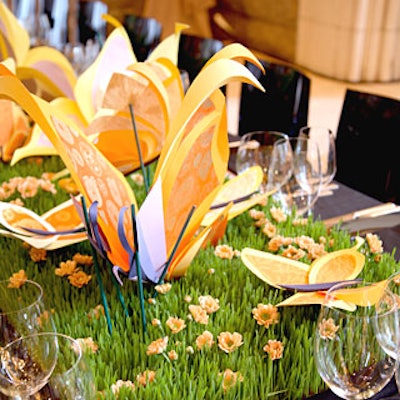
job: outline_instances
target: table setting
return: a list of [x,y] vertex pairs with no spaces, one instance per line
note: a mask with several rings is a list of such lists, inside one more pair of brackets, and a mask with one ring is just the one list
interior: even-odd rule
[[[0,65],[0,102],[11,102],[18,112],[11,114],[10,130],[0,130],[1,155],[7,143],[8,159],[0,162],[0,321],[2,328],[0,355],[0,397],[19,399],[169,399],[179,396],[186,399],[298,399],[337,398],[390,398],[396,395],[397,349],[400,337],[395,280],[399,268],[394,249],[387,247],[376,228],[395,228],[394,224],[343,229],[345,223],[397,211],[397,205],[383,205],[335,181],[335,157],[329,133],[320,145],[306,126],[297,139],[280,132],[258,132],[263,141],[241,137],[237,152],[230,151],[223,86],[229,82],[246,82],[261,91],[266,90],[243,64],[244,60],[264,69],[253,53],[238,43],[229,44],[213,55],[189,86],[184,88],[176,61],[180,35],[186,27],[177,23],[175,32],[157,45],[145,61],[137,61],[124,26],[108,15],[103,17],[114,27],[93,63],[77,76],[64,57],[43,45],[39,65],[17,56],[14,37],[30,38],[0,3],[0,17],[6,19],[4,35],[9,48]],[[24,82],[32,79],[51,96],[50,100],[30,91]],[[282,201],[300,192],[307,199],[306,206]],[[26,118],[24,141],[16,140],[20,133],[17,121]],[[347,193],[355,198],[336,211]],[[284,192],[291,182],[297,185],[294,192]],[[60,75],[45,75],[57,65]],[[234,159],[236,172],[229,171]],[[319,196],[328,189],[331,195]]]

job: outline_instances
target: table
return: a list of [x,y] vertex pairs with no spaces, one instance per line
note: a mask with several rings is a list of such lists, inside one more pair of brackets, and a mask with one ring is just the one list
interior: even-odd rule
[[[314,207],[314,214],[316,218],[326,219],[353,212],[381,204],[381,202],[367,195],[362,193],[336,181],[334,183],[338,184],[338,189],[334,190],[334,194],[330,196],[320,197],[317,201]],[[395,227],[380,229],[375,232],[373,232],[378,234],[383,242],[384,248],[386,252],[390,252],[394,249],[398,248],[400,244],[400,226],[395,226]],[[396,251],[395,256],[398,261],[400,258],[400,252]]]
[[[268,399],[291,400],[303,399],[303,394],[320,393],[324,388],[313,365],[312,350],[312,338],[319,307],[290,307],[280,311],[281,321],[268,329],[258,326],[252,315],[252,310],[259,302],[275,304],[283,299],[283,293],[266,285],[243,266],[239,257],[231,260],[217,258],[212,247],[202,250],[191,265],[186,277],[173,283],[171,291],[165,295],[158,295],[156,305],[145,304],[148,323],[146,338],[142,339],[136,283],[124,280],[122,290],[130,315],[125,317],[107,268],[101,270],[113,321],[113,335],[108,335],[105,317],[99,319],[89,318],[94,308],[101,302],[98,285],[93,270],[86,270],[93,275],[91,282],[80,289],[71,286],[67,279],[55,275],[54,270],[60,262],[71,258],[78,251],[86,255],[91,251],[87,242],[57,251],[48,252],[46,260],[36,263],[30,260],[27,251],[18,240],[0,237],[1,268],[0,277],[5,279],[21,268],[25,269],[29,277],[43,285],[49,306],[54,312],[57,329],[76,338],[92,337],[99,346],[99,352],[90,356],[90,361],[96,372],[96,381],[99,390],[106,392],[105,399],[112,399],[109,387],[119,379],[135,380],[136,375],[148,368],[158,371],[157,381],[126,398],[154,399],[161,398],[168,400],[179,396],[186,399],[209,398],[262,398],[259,394],[284,390]],[[319,199],[314,211],[325,218],[380,203],[341,185],[332,196]],[[222,243],[239,250],[246,246],[260,248],[264,246],[265,240],[246,213],[231,221]],[[216,343],[218,334],[224,331],[243,333],[244,344],[231,354],[224,354],[215,342],[211,350],[199,352],[196,347],[195,338],[205,330],[212,331]],[[192,304],[198,304],[198,296],[208,294],[219,299],[220,309],[210,317],[210,324],[201,326],[188,320],[188,304],[184,300],[186,295],[190,295]],[[45,158],[42,165],[25,160],[11,168],[4,166],[0,171],[3,180],[10,176],[40,175],[44,171],[59,171],[64,166],[54,159],[49,160]],[[147,356],[146,349],[150,342],[166,334],[170,337],[168,351],[177,350],[178,360],[170,363],[161,355]],[[26,200],[26,205],[40,214],[64,200],[66,195],[59,191],[56,196],[43,192],[38,197]],[[227,368],[243,373],[244,380],[225,397],[221,388],[220,375]],[[268,339],[284,340],[285,346],[284,357],[280,360],[270,361],[262,349]],[[178,334],[171,334],[165,323],[169,316],[177,316],[185,320],[187,328]],[[163,327],[155,327],[150,323],[153,318],[159,318]],[[153,293],[153,288],[149,286],[145,287],[146,299]],[[186,353],[186,346],[194,346],[194,354]],[[303,349],[303,358],[299,359],[296,354],[297,349]],[[310,229],[299,227],[299,232],[310,233]],[[318,232],[324,231],[321,223]],[[319,398],[327,398],[324,392]]]

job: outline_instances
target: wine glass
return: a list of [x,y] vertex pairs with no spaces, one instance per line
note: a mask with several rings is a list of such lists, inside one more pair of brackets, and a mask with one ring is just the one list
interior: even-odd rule
[[[236,172],[239,174],[251,167],[257,165],[261,167],[263,171],[263,181],[260,188],[260,192],[263,193],[276,190],[289,179],[292,169],[292,164],[291,153],[287,151],[289,147],[288,136],[282,132],[272,131],[254,131],[243,135],[240,141],[236,156]],[[279,147],[273,146],[277,141],[281,141]],[[274,163],[272,168],[272,160]]]
[[17,400],[25,399],[32,395],[36,394],[42,387],[46,385],[56,365],[58,348],[57,337],[53,332],[41,332],[19,338],[0,349],[0,392]]
[[333,133],[330,129],[326,127],[314,126],[307,126],[301,128],[299,132],[299,137],[305,137],[318,144],[319,151],[321,162],[322,187],[325,187],[331,183],[336,173],[337,168],[336,161],[336,153],[335,138]]
[[[400,324],[399,326],[400,318],[398,313],[391,319],[390,324],[380,324],[378,319],[375,323],[376,335],[382,347],[386,353],[396,360],[395,376],[396,384],[400,393]],[[400,301],[400,273],[398,272],[389,277],[386,282],[386,289],[392,293],[396,301],[397,307],[399,307]],[[384,301],[379,306],[379,307],[383,313],[387,307]]]
[[65,334],[57,333],[56,335],[58,346],[57,361],[53,372],[47,386],[43,390],[48,398],[48,392],[51,397],[60,400],[91,400],[96,398],[96,389],[92,372],[85,355],[84,350],[79,341]]
[[392,293],[379,283],[368,283],[360,281],[346,281],[333,286],[327,291],[318,317],[314,343],[314,356],[317,369],[321,377],[336,395],[341,398],[353,400],[370,398],[381,390],[390,380],[393,375],[395,367],[395,360],[387,354],[382,347],[376,334],[376,320],[382,327],[386,324],[390,325],[397,316],[397,308],[395,298]]
[[[291,157],[293,160],[292,174],[273,196],[280,204],[283,209],[288,213],[295,209],[296,215],[301,216],[312,211],[312,209],[318,197],[321,185],[321,167],[318,144],[304,137],[292,137],[288,139],[290,146],[281,147],[282,150],[292,153]],[[282,141],[277,141],[275,145],[277,147],[281,145]],[[275,155],[280,153],[275,151]],[[273,159],[272,163],[276,162]]]
[[4,346],[8,343],[22,336],[45,331],[55,331],[52,317],[50,312],[46,310],[43,300],[43,291],[41,286],[36,282],[29,280],[12,280],[2,280],[0,284],[0,346]]

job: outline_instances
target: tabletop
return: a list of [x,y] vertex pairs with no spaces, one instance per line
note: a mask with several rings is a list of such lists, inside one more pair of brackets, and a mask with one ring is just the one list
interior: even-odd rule
[[[335,182],[338,186],[333,195],[318,198],[313,210],[315,218],[326,219],[335,217],[382,204],[380,201],[338,182]],[[390,252],[395,248],[395,257],[398,261],[400,258],[400,253],[397,249],[400,242],[400,224],[389,228],[380,228],[372,232],[378,234],[383,243],[384,248],[386,252]]]

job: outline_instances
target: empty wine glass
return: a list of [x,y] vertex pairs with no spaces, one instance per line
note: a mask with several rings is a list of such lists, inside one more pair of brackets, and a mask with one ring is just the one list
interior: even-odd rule
[[[400,318],[399,313],[396,313],[395,318],[390,319],[390,323],[380,324],[378,319],[375,323],[376,334],[381,345],[385,352],[393,358],[396,359],[395,378],[398,389],[400,393],[400,324],[399,326]],[[400,273],[398,272],[389,277],[386,282],[386,289],[390,291],[395,298],[398,308],[400,303]],[[382,313],[387,307],[386,302],[382,301],[379,305]]]
[[333,133],[330,129],[326,127],[312,126],[308,126],[300,129],[299,133],[299,137],[305,137],[318,144],[321,163],[322,187],[325,187],[332,182],[336,173],[337,168],[336,161],[336,153],[335,138]]
[[84,350],[79,341],[65,334],[57,333],[56,335],[58,346],[57,361],[53,372],[50,378],[47,390],[52,398],[60,400],[91,400],[96,398],[96,389],[92,372],[85,355]]
[[[312,209],[318,197],[321,185],[321,167],[318,144],[304,137],[288,138],[290,146],[281,147],[282,141],[277,141],[275,146],[283,151],[291,152],[291,157],[293,161],[292,174],[273,196],[285,211],[290,213],[294,208],[297,216],[301,216],[312,211]],[[280,150],[275,150],[275,156],[279,154]],[[272,163],[276,162],[273,159]]]
[[381,346],[377,336],[375,328],[377,323],[382,326],[392,323],[393,318],[397,318],[397,308],[395,297],[382,284],[357,281],[348,281],[336,285],[327,291],[318,317],[314,343],[314,356],[317,369],[321,377],[336,395],[341,398],[354,400],[370,398],[377,393],[389,382],[393,375],[395,367],[395,360],[387,354]]
[[[290,177],[292,169],[292,160],[290,157],[291,153],[286,152],[289,147],[288,136],[284,133],[273,131],[254,131],[243,135],[240,141],[236,156],[236,172],[239,174],[251,167],[257,165],[261,167],[263,171],[263,181],[260,188],[260,192],[264,193],[276,190]],[[281,139],[279,151],[273,145]],[[274,165],[272,169],[271,164],[274,159]],[[274,151],[276,153],[273,158]]]
[[30,280],[23,281],[14,279],[11,284],[10,280],[0,281],[0,346],[4,346],[8,343],[22,336],[45,331],[54,331],[54,326],[50,311],[46,310],[43,300],[43,291],[41,286],[37,283]]
[[0,392],[17,400],[27,399],[28,397],[37,393],[42,387],[46,385],[54,369],[57,359],[58,344],[56,334],[43,332],[21,337],[14,341],[9,343],[4,347],[0,349]]

